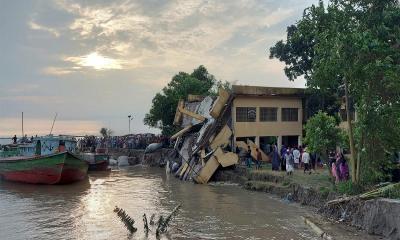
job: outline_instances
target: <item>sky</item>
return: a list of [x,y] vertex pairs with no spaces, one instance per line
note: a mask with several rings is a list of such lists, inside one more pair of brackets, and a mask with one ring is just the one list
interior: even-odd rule
[[116,0],[32,0],[28,1],[0,0],[0,137],[21,135],[21,112],[24,112],[24,130],[27,135],[43,135],[49,133],[56,112],[57,116],[53,134],[98,134],[100,127],[111,128],[116,136],[128,133],[128,115],[132,115],[131,133],[148,132],[159,133],[157,129],[147,127],[143,123],[143,118],[150,108],[152,97],[168,83],[173,75],[181,71],[189,72],[203,64],[217,79],[243,85],[296,87],[304,87],[304,80],[289,82],[283,71],[284,65],[275,59],[269,59],[269,48],[286,36],[286,27],[300,18],[304,9],[318,0]]

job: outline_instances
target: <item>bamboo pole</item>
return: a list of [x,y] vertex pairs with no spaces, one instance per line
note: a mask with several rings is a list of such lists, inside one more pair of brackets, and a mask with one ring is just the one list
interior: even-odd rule
[[351,174],[352,182],[355,183],[357,182],[356,176],[357,168],[355,160],[356,154],[353,135],[353,130],[351,120],[350,109],[349,96],[348,81],[344,76],[343,81],[344,79],[345,90],[346,110],[347,117],[348,129],[350,148],[350,152],[351,152],[350,156],[351,170]]

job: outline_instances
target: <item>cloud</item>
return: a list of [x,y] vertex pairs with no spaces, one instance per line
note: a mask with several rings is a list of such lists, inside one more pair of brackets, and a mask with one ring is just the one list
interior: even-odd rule
[[51,75],[60,76],[69,74],[74,72],[73,70],[69,68],[59,67],[53,67],[49,66],[51,67],[44,67],[46,68],[42,69],[42,73],[46,75]]
[[60,36],[60,33],[56,30],[52,28],[44,26],[34,22],[32,19],[28,24],[31,29],[34,30],[38,30],[50,33],[52,35],[57,38]]

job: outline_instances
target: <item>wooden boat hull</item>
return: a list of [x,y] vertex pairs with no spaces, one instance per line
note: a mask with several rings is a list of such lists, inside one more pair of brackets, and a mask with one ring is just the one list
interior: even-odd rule
[[88,169],[88,164],[86,161],[82,160],[75,155],[72,154],[67,152],[66,154],[66,158],[64,166],[62,170],[60,181],[59,180],[58,184],[66,184],[82,180],[86,178]]
[[8,158],[0,160],[0,178],[9,181],[22,182],[26,183],[39,184],[56,184],[60,181],[65,163],[67,152],[43,156],[31,157],[26,158],[22,157],[18,158],[19,157]]
[[109,167],[109,162],[104,160],[105,161],[101,161],[91,164],[89,164],[89,171],[106,171],[110,170]]

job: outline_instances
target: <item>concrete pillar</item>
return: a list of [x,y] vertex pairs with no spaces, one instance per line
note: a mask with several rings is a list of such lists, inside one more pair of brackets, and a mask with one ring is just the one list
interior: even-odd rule
[[300,134],[298,137],[298,145],[301,146],[302,144],[302,137]]
[[259,136],[255,136],[255,143],[258,147],[259,149],[260,147],[260,137]]
[[282,145],[282,136],[278,136],[277,142],[278,152],[280,152]]

